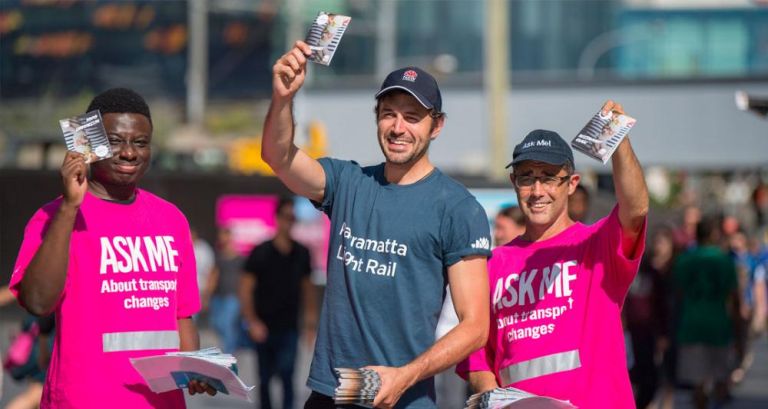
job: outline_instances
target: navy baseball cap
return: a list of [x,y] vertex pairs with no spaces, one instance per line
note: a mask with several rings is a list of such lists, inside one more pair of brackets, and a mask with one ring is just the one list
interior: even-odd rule
[[521,162],[526,161],[534,161],[557,165],[562,165],[568,162],[575,166],[572,149],[568,144],[560,135],[555,132],[546,130],[534,130],[527,135],[519,145],[515,146],[513,153],[513,161],[506,166],[508,168]]
[[374,97],[378,99],[381,95],[394,90],[402,90],[407,92],[417,99],[421,105],[428,109],[434,109],[437,113],[442,113],[442,103],[441,94],[437,82],[433,76],[419,68],[411,66],[398,69],[390,73],[385,79],[380,89]]

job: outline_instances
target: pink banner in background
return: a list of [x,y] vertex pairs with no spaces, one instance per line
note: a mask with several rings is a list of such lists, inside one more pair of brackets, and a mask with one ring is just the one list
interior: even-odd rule
[[[240,253],[246,256],[254,246],[272,238],[276,230],[275,212],[278,201],[278,197],[274,195],[224,195],[217,200],[216,213],[216,222],[219,228],[229,228],[235,246]],[[313,268],[324,273],[326,269],[330,222],[323,213],[316,210],[307,199],[296,197],[294,204],[294,210],[297,220],[292,231],[293,238],[310,249],[312,257]]]

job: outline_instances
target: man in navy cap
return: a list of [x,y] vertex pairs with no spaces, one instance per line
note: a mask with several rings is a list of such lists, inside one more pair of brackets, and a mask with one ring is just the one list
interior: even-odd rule
[[[428,146],[440,134],[445,122],[440,91],[436,79],[417,67],[401,68],[388,75],[376,96],[377,136],[385,161],[377,165],[363,167],[354,162],[325,158],[313,160],[293,143],[292,99],[304,82],[310,47],[298,41],[273,67],[273,91],[271,104],[264,125],[262,156],[284,183],[295,193],[309,198],[332,219],[328,264],[328,284],[322,310],[312,366],[307,384],[313,391],[304,408],[334,408],[335,367],[372,367],[379,375],[383,384],[372,405],[378,408],[435,408],[434,375],[451,366],[485,344],[489,317],[486,260],[490,253],[490,230],[484,210],[464,187],[435,168],[428,158]],[[451,294],[461,323],[437,342],[433,339],[444,296],[446,283],[450,283]]]
[[[487,344],[459,365],[457,372],[468,379],[476,392],[511,386],[536,394],[567,400],[579,408],[631,408],[634,403],[627,372],[620,312],[624,298],[635,275],[644,249],[648,196],[642,170],[627,138],[620,143],[612,158],[613,174],[617,203],[611,214],[589,226],[572,220],[568,211],[568,198],[576,190],[580,177],[575,171],[573,154],[569,145],[555,132],[535,129],[514,148],[510,177],[526,220],[525,232],[504,246],[496,248],[488,264],[491,299],[491,325]],[[621,106],[609,100],[602,108],[603,113],[623,114]]]

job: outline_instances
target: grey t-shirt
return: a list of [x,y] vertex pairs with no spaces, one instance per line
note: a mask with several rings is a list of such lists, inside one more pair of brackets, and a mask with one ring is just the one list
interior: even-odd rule
[[[336,385],[333,367],[359,368],[368,365],[401,366],[411,361],[430,347],[435,341],[434,335],[444,296],[447,268],[464,257],[472,255],[490,256],[490,230],[484,210],[466,188],[436,169],[424,179],[409,185],[389,184],[384,177],[384,165],[362,167],[353,162],[324,158],[320,160],[326,175],[325,195],[322,203],[316,205],[332,219],[328,263],[328,279],[314,355],[307,386],[323,395],[332,396]],[[434,382],[430,379],[415,385],[402,396],[396,408],[435,408]]]
[[217,254],[216,258],[216,262],[219,272],[218,282],[213,295],[220,296],[224,296],[237,295],[240,275],[242,269],[244,258],[240,256],[226,257]]

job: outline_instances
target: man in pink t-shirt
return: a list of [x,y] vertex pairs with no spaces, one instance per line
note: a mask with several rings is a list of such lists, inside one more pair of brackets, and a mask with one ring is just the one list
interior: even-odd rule
[[[475,393],[509,385],[535,394],[566,400],[580,408],[633,408],[634,403],[627,371],[620,312],[625,295],[637,271],[644,244],[648,197],[642,170],[627,138],[622,142],[612,157],[613,175],[618,204],[608,216],[589,226],[573,221],[568,215],[568,198],[575,190],[581,177],[574,173],[573,153],[570,147],[557,133],[537,129],[531,133],[514,149],[511,176],[520,206],[526,217],[526,232],[503,247],[497,247],[488,263],[491,298],[491,327],[486,347],[475,352],[457,367],[457,372],[468,379]],[[621,106],[609,101],[602,107],[603,112],[624,113]]]
[[[56,312],[55,342],[41,403],[42,408],[152,407],[173,408],[185,407],[182,391],[154,394],[131,365],[130,358],[161,354],[169,351],[198,349],[198,334],[191,317],[199,308],[194,255],[187,220],[175,206],[146,191],[137,188],[137,184],[149,166],[151,155],[150,145],[153,129],[149,109],[142,97],[130,90],[118,88],[109,90],[95,97],[86,111],[99,110],[114,155],[110,158],[92,163],[89,170],[82,153],[68,151],[61,169],[63,195],[37,211],[28,224],[11,280],[11,289],[25,308],[36,316]],[[194,381],[189,393],[214,392],[208,385]]]

